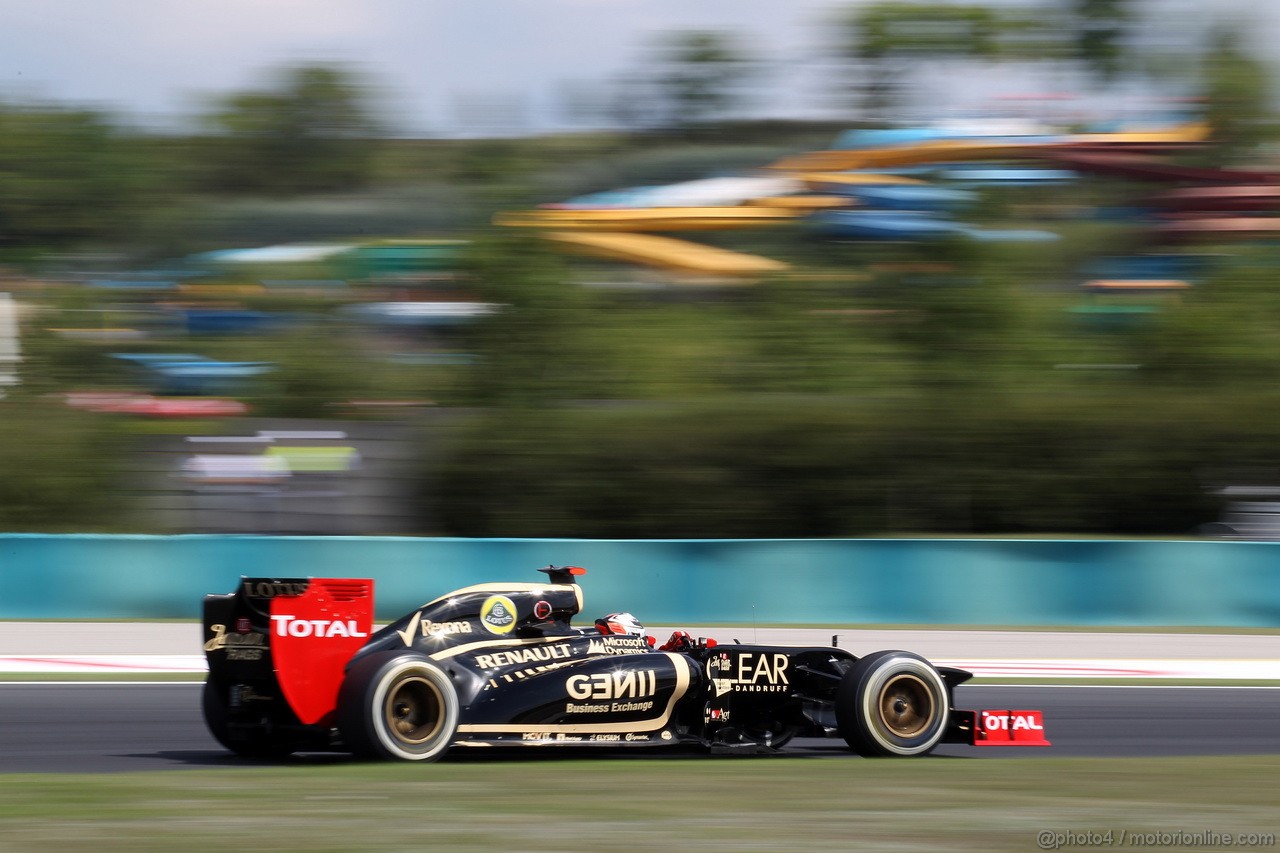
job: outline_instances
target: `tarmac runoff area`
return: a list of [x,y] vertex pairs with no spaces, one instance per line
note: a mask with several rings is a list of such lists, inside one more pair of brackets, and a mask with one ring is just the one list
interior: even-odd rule
[[[766,645],[831,645],[834,637],[839,646],[860,656],[881,649],[906,649],[920,654],[939,665],[956,666],[985,679],[1249,680],[1280,681],[1280,634],[1174,633],[912,629],[760,628],[742,627],[683,628],[695,636]],[[0,676],[76,674],[133,675],[183,673],[194,676],[205,671],[201,625],[195,623],[0,622]],[[647,631],[661,642],[674,630],[669,627],[650,627]]]

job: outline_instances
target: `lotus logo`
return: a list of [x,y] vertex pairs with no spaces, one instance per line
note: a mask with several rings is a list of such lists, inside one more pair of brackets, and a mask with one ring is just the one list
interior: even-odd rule
[[487,631],[496,634],[507,634],[513,630],[516,619],[516,608],[512,601],[504,596],[497,595],[489,597],[484,603],[480,613],[481,621]]

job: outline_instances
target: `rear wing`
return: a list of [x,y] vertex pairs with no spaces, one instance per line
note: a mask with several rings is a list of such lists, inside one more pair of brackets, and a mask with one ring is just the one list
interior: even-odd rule
[[265,684],[276,688],[303,724],[331,725],[346,664],[373,634],[374,582],[370,579],[298,578],[245,578],[232,594],[205,596],[203,609],[204,647],[211,679],[227,684]]

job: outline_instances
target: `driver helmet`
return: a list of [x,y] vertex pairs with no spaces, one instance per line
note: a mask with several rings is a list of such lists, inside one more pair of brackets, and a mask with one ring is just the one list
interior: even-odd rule
[[621,612],[607,615],[595,621],[595,625],[601,634],[645,635],[645,629],[634,615],[628,612]]

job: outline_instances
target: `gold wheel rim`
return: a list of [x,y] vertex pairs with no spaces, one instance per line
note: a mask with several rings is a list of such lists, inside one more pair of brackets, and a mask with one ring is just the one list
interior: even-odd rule
[[900,674],[890,679],[881,690],[878,703],[879,715],[884,726],[896,736],[904,738],[916,737],[926,731],[934,716],[934,702],[928,685],[920,678],[911,674]]
[[418,745],[428,741],[439,732],[443,724],[443,697],[438,687],[426,678],[419,676],[411,676],[400,681],[388,693],[384,706],[384,716],[389,730],[396,739],[407,744]]

